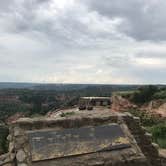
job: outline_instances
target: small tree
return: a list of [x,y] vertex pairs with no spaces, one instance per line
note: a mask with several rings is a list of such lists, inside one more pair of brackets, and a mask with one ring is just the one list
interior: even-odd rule
[[150,86],[145,86],[141,87],[138,89],[139,91],[134,93],[132,99],[132,101],[138,104],[140,103],[141,104],[149,101],[152,100],[154,94],[158,91],[158,87],[157,86],[149,85]]

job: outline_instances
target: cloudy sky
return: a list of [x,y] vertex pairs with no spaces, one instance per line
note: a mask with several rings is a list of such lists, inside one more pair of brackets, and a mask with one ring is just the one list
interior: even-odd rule
[[148,84],[161,83],[166,83],[166,0],[0,0],[0,81],[36,82],[65,83],[122,83],[129,84],[144,83]]

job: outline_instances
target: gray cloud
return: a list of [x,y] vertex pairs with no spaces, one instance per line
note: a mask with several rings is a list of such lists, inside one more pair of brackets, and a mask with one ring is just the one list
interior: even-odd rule
[[83,2],[86,2],[90,9],[90,10],[94,10],[100,13],[100,14],[110,18],[119,17],[123,19],[123,23],[119,26],[119,30],[123,32],[127,35],[138,40],[146,40],[161,41],[166,40],[166,31],[165,27],[166,25],[166,21],[165,17],[166,13],[165,9],[166,7],[166,1],[162,0],[151,0],[153,1],[143,0],[112,0],[99,1],[93,0],[86,0]]
[[157,50],[153,49],[155,50],[140,50],[135,56],[135,57],[140,58],[160,58],[162,60],[166,60],[166,51],[164,50],[165,51],[159,50]]
[[127,67],[131,66],[133,62],[130,57],[126,56],[121,56],[117,55],[119,56],[104,57],[103,59],[105,59],[106,64],[113,68],[118,68],[125,69],[126,67],[127,65]]
[[0,13],[5,12],[6,12],[11,9],[9,8],[15,3],[10,0],[1,0],[0,5]]
[[[3,16],[6,17],[5,27],[4,28],[7,32],[16,33],[30,33],[31,36],[40,35],[44,35],[45,39],[50,40],[57,43],[61,43],[61,45],[68,46],[77,45],[77,47],[82,45],[86,45],[87,42],[92,43],[97,39],[106,37],[110,34],[112,36],[114,35],[110,32],[104,32],[98,33],[94,31],[89,29],[88,25],[86,23],[86,18],[87,20],[89,15],[86,12],[84,7],[80,8],[76,5],[71,9],[67,9],[65,12],[55,6],[54,5],[54,9],[49,8],[52,1],[48,0],[49,1],[41,1],[37,0],[25,1],[21,1],[17,0],[15,4],[12,8],[10,12],[3,13]],[[51,13],[51,10],[56,10],[58,14],[55,13]],[[87,14],[86,16],[78,15],[79,12],[83,14]],[[81,21],[81,19],[85,19],[85,22]]]
[[112,1],[108,0],[102,1],[86,0],[82,1],[74,0],[12,0],[1,0],[0,5],[0,81],[21,81],[44,82],[67,82],[90,83],[144,83],[148,82],[157,83],[165,83],[165,73],[166,60],[165,56],[166,50],[164,22],[165,11],[164,10],[165,2],[160,0],[163,5],[160,5],[154,0],[150,2],[143,0],[128,0],[124,1],[120,0]]

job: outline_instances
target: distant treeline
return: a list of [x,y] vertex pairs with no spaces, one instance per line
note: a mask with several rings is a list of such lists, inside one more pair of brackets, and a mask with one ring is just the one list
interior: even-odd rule
[[143,104],[152,100],[158,99],[162,100],[166,100],[166,86],[158,86],[152,85],[148,85],[146,86],[142,86],[140,87],[136,90],[131,93],[130,94],[130,90],[129,93],[123,93],[123,96],[128,98],[129,99],[133,102],[137,104]]
[[84,89],[88,87],[101,87],[105,86],[110,87],[114,89],[125,88],[123,89],[130,88],[135,88],[139,86],[140,85],[123,85],[105,84],[66,84],[60,83],[56,84],[52,83],[53,84],[31,83],[23,83],[7,82],[0,82],[0,89],[23,89],[40,90],[49,90],[64,91],[77,90]]

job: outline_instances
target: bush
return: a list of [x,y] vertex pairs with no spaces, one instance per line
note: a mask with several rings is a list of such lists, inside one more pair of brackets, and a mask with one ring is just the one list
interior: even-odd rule
[[67,113],[62,112],[60,116],[63,117],[70,116],[75,114],[75,112],[65,112]]
[[161,148],[166,148],[166,123],[160,123],[160,124],[150,127],[152,128],[147,129],[152,133],[153,139],[154,142],[158,143]]
[[160,91],[154,94],[153,98],[156,99],[166,99],[166,90],[161,90],[163,91]]
[[153,136],[155,139],[160,138],[165,138],[166,140],[166,123],[162,123],[160,124],[159,124],[155,126],[154,125],[151,129],[152,134],[153,132]]
[[149,85],[150,86],[145,86],[138,89],[138,91],[136,91],[136,92],[132,94],[132,100],[131,98],[132,102],[133,102],[137,104],[142,104],[150,101],[151,100],[152,100],[154,94],[158,91],[158,87],[157,86]]

